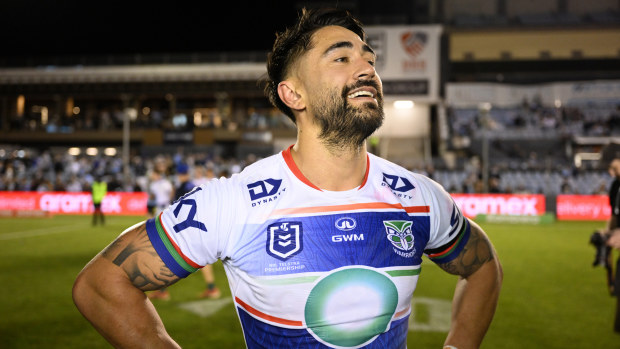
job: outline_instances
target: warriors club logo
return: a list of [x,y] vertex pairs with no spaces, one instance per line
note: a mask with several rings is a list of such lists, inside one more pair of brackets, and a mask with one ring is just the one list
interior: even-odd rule
[[268,225],[267,232],[268,236],[266,249],[268,254],[280,260],[284,261],[295,255],[303,250],[303,231],[301,222],[280,222]]
[[[414,247],[414,236],[412,232],[412,228],[413,222],[411,221],[393,220],[395,221],[383,221],[386,231],[388,241],[395,247],[399,250],[404,251],[411,251]],[[415,248],[413,252],[415,254]]]

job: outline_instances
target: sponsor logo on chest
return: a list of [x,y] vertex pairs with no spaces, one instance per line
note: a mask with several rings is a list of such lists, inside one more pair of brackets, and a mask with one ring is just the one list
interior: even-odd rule
[[345,242],[360,241],[364,241],[364,234],[359,232],[359,234],[351,232],[357,227],[357,223],[355,219],[350,217],[342,217],[335,221],[335,227],[339,230],[348,234],[331,235],[331,241],[335,243]]
[[278,179],[268,178],[268,179],[256,181],[256,182],[248,184],[247,186],[249,193],[252,207],[256,207],[262,205],[267,204],[276,200],[279,199],[282,194],[287,189],[281,187],[282,183],[282,179]]
[[413,198],[411,191],[416,188],[407,178],[389,174],[383,173],[383,180],[381,184],[382,186],[386,186],[390,188],[393,194],[400,198],[411,199]]

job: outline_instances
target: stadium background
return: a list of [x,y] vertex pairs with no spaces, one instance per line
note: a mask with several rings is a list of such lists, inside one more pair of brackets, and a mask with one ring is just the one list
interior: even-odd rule
[[[602,270],[591,269],[593,250],[586,240],[610,213],[605,197],[610,181],[605,160],[620,141],[620,3],[615,0],[580,1],[576,0],[522,1],[511,0],[359,1],[278,1],[197,5],[190,2],[159,6],[143,3],[104,2],[87,7],[78,2],[40,3],[35,1],[3,2],[0,12],[7,15],[0,32],[0,191],[2,269],[0,276],[3,320],[0,324],[0,347],[83,347],[92,342],[105,346],[70,303],[68,286],[81,266],[127,225],[142,219],[147,178],[157,163],[164,163],[173,181],[177,163],[189,163],[192,172],[205,168],[227,177],[257,159],[276,153],[295,141],[295,127],[266,101],[255,81],[264,73],[264,62],[276,32],[293,22],[300,8],[325,5],[347,8],[362,20],[381,59],[378,68],[386,87],[386,123],[369,142],[370,151],[434,178],[449,190],[472,219],[480,214],[544,215],[560,222],[524,220],[521,224],[482,223],[497,244],[508,275],[497,318],[483,347],[579,348],[590,347],[620,347],[620,338],[611,334],[612,299],[606,295]],[[85,216],[91,213],[88,191],[94,175],[104,175],[112,191],[103,207],[111,215],[107,228],[91,228]],[[241,339],[231,305],[217,311],[224,320],[216,335],[184,343],[190,348],[215,339],[220,347],[236,347]],[[178,309],[178,303],[160,304],[165,321],[180,332],[209,328],[209,321]],[[417,296],[450,299],[450,294],[435,288],[454,282],[427,266],[429,277],[441,280],[436,284],[421,282]],[[411,336],[410,348],[425,348],[441,341],[442,331],[422,331]],[[191,302],[200,281],[196,278],[179,288],[180,300]],[[417,324],[434,322],[420,305]],[[218,266],[219,283],[226,289],[224,276]],[[53,324],[56,318],[69,322],[68,327]],[[36,219],[18,218],[24,215],[40,217]]]

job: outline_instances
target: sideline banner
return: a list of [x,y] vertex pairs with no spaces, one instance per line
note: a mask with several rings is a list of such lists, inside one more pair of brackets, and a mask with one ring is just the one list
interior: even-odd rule
[[[52,214],[90,214],[94,211],[90,192],[28,192],[0,191],[0,211],[41,211],[48,212]],[[146,210],[147,194],[142,192],[129,193],[127,192],[109,192],[102,201],[102,210],[105,214],[114,215],[146,215]]]
[[557,220],[606,220],[610,218],[611,214],[611,209],[608,196],[604,195],[557,195]]
[[472,219],[481,214],[490,215],[524,215],[537,216],[545,214],[546,209],[545,196],[541,194],[451,194],[452,197],[465,216]]

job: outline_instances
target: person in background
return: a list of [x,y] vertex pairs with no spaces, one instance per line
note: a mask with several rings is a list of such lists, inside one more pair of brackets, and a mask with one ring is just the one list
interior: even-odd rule
[[[195,186],[191,179],[189,171],[189,166],[183,163],[177,165],[176,172],[178,185],[175,192],[175,201],[177,201],[192,190]],[[211,264],[207,264],[201,269],[201,273],[204,279],[207,288],[200,294],[200,298],[216,299],[220,297],[221,293],[215,282],[213,267]],[[150,299],[159,299],[166,300],[170,299],[170,294],[167,288],[158,290],[148,294]]]
[[160,169],[157,168],[153,170],[151,177],[151,182],[149,186],[149,194],[153,196],[155,204],[154,212],[154,216],[158,216],[165,208],[169,206],[172,201],[174,193],[174,189],[172,184],[170,180],[166,177],[166,173]]
[[107,184],[99,175],[95,177],[91,186],[91,193],[92,201],[94,209],[92,219],[92,225],[95,226],[99,220],[101,226],[105,224],[105,219],[103,211],[101,206],[103,200],[107,193]]
[[[609,174],[614,178],[608,193],[610,206],[612,210],[610,219],[608,221],[606,229],[599,232],[605,237],[604,239],[608,246],[620,250],[620,191],[620,157],[616,157],[610,162],[609,169]],[[612,295],[616,297],[616,312],[614,324],[614,331],[620,333],[620,257],[617,258],[615,269],[615,277],[611,277],[610,288]],[[608,258],[611,259],[611,253],[609,253]],[[610,265],[610,261],[606,262]],[[611,272],[611,265],[609,269]],[[614,274],[610,272],[612,276]]]

